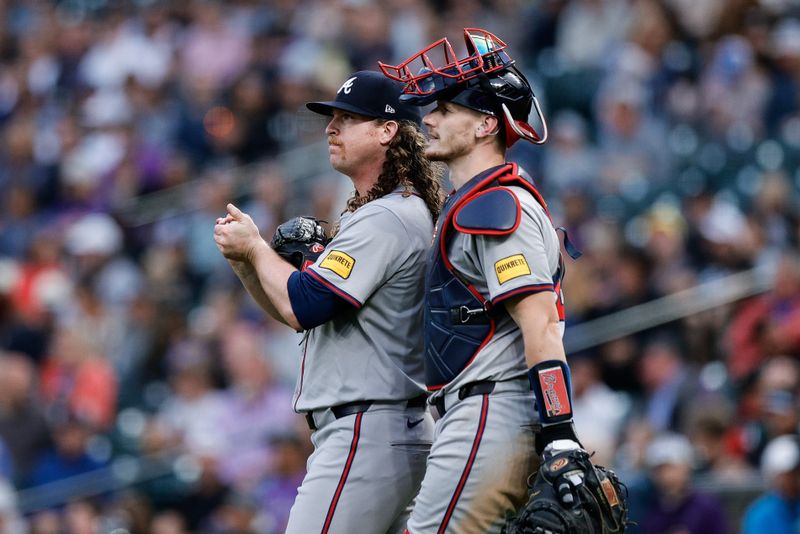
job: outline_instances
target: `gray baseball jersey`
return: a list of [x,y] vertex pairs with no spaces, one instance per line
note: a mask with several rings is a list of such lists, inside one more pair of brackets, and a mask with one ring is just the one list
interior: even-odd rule
[[[463,233],[454,233],[449,249],[449,258],[458,273],[493,303],[500,303],[505,297],[521,288],[537,288],[543,291],[553,291],[554,277],[559,267],[560,243],[552,223],[542,207],[529,192],[519,187],[510,187],[521,204],[522,212],[520,225],[512,234],[505,236],[472,235]],[[498,320],[495,334],[474,359],[444,390],[451,391],[471,382],[482,380],[493,380],[498,381],[525,375],[527,368],[525,360],[522,333],[511,317],[506,314]]]
[[[423,201],[417,195],[405,195],[399,190],[341,217],[340,230],[308,272],[354,307],[309,332],[304,349],[300,375],[295,394],[295,410],[309,412],[317,429],[312,436],[315,450],[308,461],[307,472],[290,513],[287,534],[328,533],[402,534],[410,511],[410,505],[421,484],[432,439],[433,419],[423,404],[406,402],[424,394],[422,320],[425,259],[433,229],[430,215]],[[337,418],[333,407],[357,401],[373,401],[368,410]]]
[[433,232],[431,218],[423,200],[415,195],[404,196],[400,190],[373,201],[342,217],[339,231],[308,272],[354,306],[339,316],[309,332],[305,344],[294,404],[296,411],[308,411],[360,400],[405,400],[424,394],[422,322],[425,259]]

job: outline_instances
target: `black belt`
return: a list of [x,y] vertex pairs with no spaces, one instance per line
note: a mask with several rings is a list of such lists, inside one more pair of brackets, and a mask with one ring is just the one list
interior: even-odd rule
[[[347,416],[365,412],[375,403],[382,404],[398,404],[404,401],[391,402],[381,401],[356,401],[331,407],[330,409],[332,413],[337,420]],[[406,408],[421,408],[425,406],[427,401],[427,396],[423,394],[406,401]],[[309,427],[312,431],[318,429],[313,418],[313,411],[309,411],[304,414]]]
[[[458,389],[458,395],[459,401],[472,396],[492,393],[496,385],[496,381],[477,381],[465,385]],[[435,399],[432,404],[437,410],[439,417],[443,417],[446,411],[445,408],[445,395],[443,395]]]

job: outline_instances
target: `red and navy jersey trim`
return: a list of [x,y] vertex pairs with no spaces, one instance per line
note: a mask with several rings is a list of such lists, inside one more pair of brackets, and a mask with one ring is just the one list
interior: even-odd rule
[[327,287],[337,295],[358,309],[359,309],[364,305],[359,300],[341,289],[317,273],[312,268],[308,268],[305,272],[309,273],[312,276]]
[[340,498],[351,469],[354,458],[357,450],[360,434],[361,424],[364,412],[356,414],[353,433],[350,450],[341,476],[328,510],[321,534],[327,534],[329,530]]
[[495,305],[508,299],[515,296],[531,294],[548,291],[553,292],[554,288],[553,284],[544,283],[546,284],[535,284],[527,285],[512,289],[498,295],[492,299],[492,303]]

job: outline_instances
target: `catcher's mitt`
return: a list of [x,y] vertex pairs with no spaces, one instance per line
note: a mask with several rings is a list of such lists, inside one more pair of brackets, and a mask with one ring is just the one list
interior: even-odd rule
[[283,258],[298,269],[303,270],[315,262],[329,241],[324,229],[317,218],[304,216],[292,218],[278,226],[269,245]]
[[551,457],[547,452],[532,485],[530,497],[524,508],[506,524],[505,534],[580,534],[623,533],[627,526],[627,490],[613,471],[594,465],[590,462],[588,453],[581,448],[554,453]]

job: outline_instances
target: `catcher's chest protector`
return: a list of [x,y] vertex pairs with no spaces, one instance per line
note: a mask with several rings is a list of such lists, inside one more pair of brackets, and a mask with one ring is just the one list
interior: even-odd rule
[[[448,245],[455,232],[479,235],[503,236],[513,233],[519,224],[521,215],[519,202],[513,192],[504,186],[519,186],[528,190],[547,212],[547,207],[534,185],[517,174],[517,164],[508,164],[486,171],[473,178],[447,200],[439,219],[429,259],[426,280],[425,313],[425,367],[427,388],[432,391],[444,387],[469,365],[494,334],[497,320],[507,312],[503,306],[493,309],[490,302],[472,285],[457,273],[448,257]],[[560,275],[556,281],[556,292],[561,292]],[[563,316],[563,307],[559,305],[559,314]],[[559,297],[559,304],[564,301]]]

